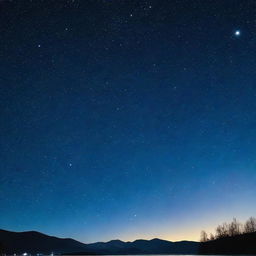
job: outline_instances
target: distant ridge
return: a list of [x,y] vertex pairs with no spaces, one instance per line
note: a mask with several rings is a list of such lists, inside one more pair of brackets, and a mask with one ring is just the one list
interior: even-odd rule
[[174,242],[158,239],[156,238],[151,240],[145,240],[141,239],[130,242],[125,242],[118,240],[114,240],[104,243],[102,242],[90,244],[87,245],[87,248],[91,251],[97,252],[101,254],[116,254],[114,255],[121,254],[197,254],[198,252],[199,242],[186,241]]
[[86,245],[75,240],[68,238],[58,238],[53,236],[49,236],[39,232],[33,231],[19,232],[15,232],[3,230],[0,229],[0,245],[2,248],[3,253],[9,254],[18,253],[23,253],[25,252],[34,254],[35,253],[44,253],[59,252],[57,253],[64,252],[74,252],[83,250],[86,251]]
[[198,254],[199,243],[197,242],[184,241],[178,242],[172,242],[155,238],[151,240],[146,240],[140,239],[133,242],[124,242],[120,240],[112,240],[108,242],[100,242],[88,244],[85,244],[69,238],[60,238],[46,235],[36,231],[18,232],[13,232],[4,230],[0,230],[0,245],[2,248],[2,253],[10,254],[17,253],[23,253],[25,252],[33,254],[40,253],[48,254],[52,253],[61,254],[87,254],[96,255],[94,254],[102,255],[111,254],[115,255],[122,254],[190,254]]

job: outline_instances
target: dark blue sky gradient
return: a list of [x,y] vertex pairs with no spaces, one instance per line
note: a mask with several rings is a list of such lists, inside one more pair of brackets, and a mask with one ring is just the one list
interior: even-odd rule
[[[0,228],[21,231],[31,229],[63,237],[72,237],[84,242],[103,241],[118,238],[125,240],[156,237],[173,240],[187,239],[198,240],[201,228],[211,232],[216,225],[235,216],[243,220],[255,214],[256,178],[255,160],[256,150],[256,2],[248,0],[238,1],[225,0],[221,1],[200,0],[188,1],[151,0],[129,1],[117,0],[31,1],[0,1],[0,132],[1,136],[0,153]],[[235,35],[236,29],[241,32],[240,36]]]

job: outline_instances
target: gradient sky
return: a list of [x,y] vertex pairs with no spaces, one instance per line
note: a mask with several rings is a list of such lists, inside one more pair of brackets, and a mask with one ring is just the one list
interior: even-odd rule
[[178,0],[51,0],[19,0],[5,1],[0,2],[0,210],[0,228],[17,231],[34,230],[62,237],[72,237],[84,242],[105,241],[118,238],[124,240],[159,237],[170,240],[198,240],[202,229],[210,232],[218,224],[236,217],[242,221],[256,214],[256,58],[256,2],[252,0]]

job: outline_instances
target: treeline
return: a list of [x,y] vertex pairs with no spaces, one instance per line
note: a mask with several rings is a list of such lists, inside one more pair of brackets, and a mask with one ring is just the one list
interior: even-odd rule
[[231,223],[224,223],[220,225],[218,225],[216,229],[215,234],[209,233],[211,234],[207,234],[204,230],[202,231],[201,232],[201,237],[200,241],[202,242],[213,241],[217,239],[228,237],[232,237],[243,234],[247,234],[256,232],[256,218],[254,217],[250,217],[244,224],[240,222],[235,218],[234,217]]

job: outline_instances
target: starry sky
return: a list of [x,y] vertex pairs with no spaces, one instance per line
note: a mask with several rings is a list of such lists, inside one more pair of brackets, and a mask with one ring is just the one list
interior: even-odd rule
[[35,230],[61,237],[71,237],[84,242],[105,241],[118,238],[126,241],[141,238],[150,239],[156,237],[171,240],[198,240],[202,229],[211,232],[216,225],[235,217],[242,221],[255,214],[256,178],[256,50],[256,2],[252,0],[126,0],[1,0],[0,5],[0,206],[0,228],[14,231]]

